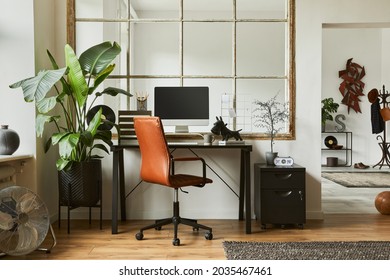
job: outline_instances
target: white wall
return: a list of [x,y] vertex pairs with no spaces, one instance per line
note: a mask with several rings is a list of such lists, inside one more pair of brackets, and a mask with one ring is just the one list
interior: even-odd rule
[[27,161],[22,173],[18,175],[17,184],[29,188],[38,193],[48,206],[50,214],[56,216],[57,208],[57,172],[55,166],[57,155],[54,149],[46,155],[43,150],[45,139],[35,138],[35,103],[24,103],[22,89],[10,89],[8,85],[25,78],[34,76],[36,73],[35,69],[51,67],[46,53],[46,49],[50,50],[55,57],[60,53],[59,64],[63,59],[63,48],[66,36],[66,2],[61,0],[47,0],[25,1],[21,0],[11,1],[0,0],[5,13],[0,17],[0,59],[3,63],[2,68],[6,69],[0,77],[0,122],[6,124],[18,132],[21,139],[20,146],[16,153],[32,154],[35,159]]
[[[20,138],[20,145],[18,149],[14,154],[30,154],[35,157],[36,152],[35,125],[35,111],[34,104],[25,103],[23,99],[23,95],[21,91],[9,88],[9,85],[22,79],[34,75],[34,42],[33,5],[32,1],[9,1],[1,0],[2,14],[0,18],[0,58],[2,71],[0,77],[0,124],[8,124],[10,129],[16,130]],[[26,174],[18,174],[17,179],[18,184],[36,191],[35,159],[28,161],[23,170]]]
[[[50,51],[57,61],[58,65],[64,65],[64,47],[66,40],[66,1],[58,0],[35,0],[34,7],[35,57],[35,64],[36,72],[42,69],[51,69],[52,67],[49,59],[47,55],[46,50]],[[58,147],[53,145],[47,153],[44,152],[44,147],[47,137],[37,138],[36,151],[37,149],[37,168],[36,166],[38,193],[45,202],[48,208],[53,221],[57,218],[58,200],[57,170],[55,163],[58,158]],[[54,129],[54,126],[47,125],[45,130]]]
[[22,92],[14,89],[10,89],[9,85],[22,79],[34,75],[34,40],[32,3],[25,3],[21,6],[21,1],[6,1],[2,0],[3,14],[0,18],[0,55],[0,61],[2,61],[2,75],[0,75],[0,92],[1,96],[0,109],[0,124],[7,124],[19,134],[21,143],[17,153],[35,153],[35,139],[30,136],[34,134],[35,128],[35,123],[33,117],[35,108],[33,104],[24,103]]
[[[308,206],[307,211],[312,212],[321,211],[321,190],[320,186],[321,156],[320,150],[321,146],[320,120],[322,88],[322,23],[354,23],[389,22],[388,11],[390,7],[390,2],[385,0],[377,0],[368,2],[363,0],[346,0],[342,1],[336,0],[323,1],[317,0],[296,0],[297,30],[296,38],[297,100],[297,142],[293,149],[297,153],[307,155],[305,160],[301,161],[303,165],[309,168],[308,174],[313,180],[308,186]],[[338,48],[334,50],[337,52]]]
[[383,64],[382,62],[381,73],[381,79],[384,84],[386,83],[389,84],[390,82],[390,69],[389,65],[390,59],[390,52],[388,51],[390,43],[390,28],[385,28],[387,29],[382,29],[382,42],[381,46],[382,50],[381,49],[382,58]]
[[[382,78],[382,70],[389,64],[388,60],[384,59],[386,51],[382,52],[385,31],[380,28],[323,28],[323,35],[322,98],[331,97],[340,104],[337,114],[344,114],[346,118],[345,122],[347,131],[353,132],[353,162],[362,162],[366,164],[373,165],[377,163],[381,158],[381,152],[376,139],[377,134],[372,134],[371,119],[371,104],[368,100],[367,95],[372,88],[382,89],[383,83],[387,84]],[[338,71],[345,69],[346,62],[349,58],[353,58],[353,62],[365,67],[366,75],[362,80],[365,84],[360,103],[361,113],[356,113],[352,108],[348,114],[347,106],[341,104],[342,96],[338,89],[340,84],[343,80],[338,76]],[[341,159],[344,158],[342,152],[328,152],[323,154],[322,162],[325,163],[325,156],[337,156]],[[327,121],[327,131],[334,131],[335,122]]]

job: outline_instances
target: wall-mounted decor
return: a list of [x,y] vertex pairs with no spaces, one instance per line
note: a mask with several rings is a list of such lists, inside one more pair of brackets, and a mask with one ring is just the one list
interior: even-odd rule
[[98,128],[98,129],[103,131],[106,130],[111,130],[115,124],[116,120],[115,112],[108,106],[106,105],[98,105],[93,107],[88,111],[87,116],[87,124],[89,125],[96,113],[98,113],[100,109],[101,111],[101,118],[106,121],[104,121]]
[[360,106],[359,107],[360,96],[364,96],[363,91],[365,85],[362,79],[365,75],[365,68],[356,63],[352,62],[353,58],[349,58],[346,64],[346,69],[339,71],[339,77],[344,80],[340,85],[339,90],[343,97],[341,103],[348,107],[348,114],[351,108],[357,113],[361,113]]

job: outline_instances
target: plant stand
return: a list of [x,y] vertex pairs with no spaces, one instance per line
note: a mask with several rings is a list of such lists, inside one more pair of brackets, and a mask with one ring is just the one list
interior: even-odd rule
[[100,229],[102,229],[102,169],[100,160],[93,160],[86,162],[82,162],[72,167],[72,169],[68,171],[59,171],[58,174],[59,198],[58,211],[58,226],[60,229],[61,217],[61,206],[67,207],[67,217],[68,235],[70,232],[70,211],[82,207],[89,207],[89,223],[91,224],[91,208],[100,208]]

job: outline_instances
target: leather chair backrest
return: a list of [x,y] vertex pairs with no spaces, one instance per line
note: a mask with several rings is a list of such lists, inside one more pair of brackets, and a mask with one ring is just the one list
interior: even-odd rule
[[142,180],[153,183],[170,186],[169,175],[170,177],[170,163],[171,165],[170,155],[165,136],[163,126],[159,117],[134,117],[134,126],[140,149],[141,155],[141,169],[140,173]]

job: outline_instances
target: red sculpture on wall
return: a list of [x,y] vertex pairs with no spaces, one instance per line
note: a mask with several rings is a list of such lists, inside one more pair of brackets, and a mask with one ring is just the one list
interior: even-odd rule
[[365,74],[365,68],[356,63],[352,62],[352,57],[347,62],[345,70],[339,71],[339,77],[344,80],[340,85],[339,90],[343,97],[341,103],[348,107],[348,114],[351,107],[356,113],[361,112],[359,104],[360,98],[362,96],[364,96],[363,91],[365,83],[361,81]]

